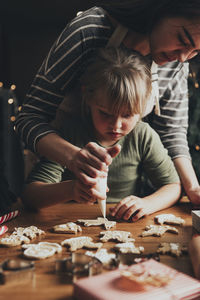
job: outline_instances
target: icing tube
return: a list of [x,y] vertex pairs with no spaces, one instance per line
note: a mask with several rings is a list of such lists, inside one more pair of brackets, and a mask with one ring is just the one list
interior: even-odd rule
[[101,211],[104,218],[106,218],[106,199],[102,200],[98,200],[98,203]]
[[97,188],[103,195],[104,193],[105,199],[102,200],[98,199],[98,203],[101,211],[104,218],[106,217],[106,198],[107,182],[107,175],[103,174],[103,176],[99,177],[97,185]]

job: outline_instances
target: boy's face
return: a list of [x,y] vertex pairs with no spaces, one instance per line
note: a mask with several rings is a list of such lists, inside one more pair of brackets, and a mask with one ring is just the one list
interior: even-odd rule
[[108,104],[109,103],[106,96],[102,91],[98,91],[95,95],[91,102],[90,107],[91,114],[94,127],[94,131],[97,139],[101,145],[106,147],[111,146],[114,144],[124,136],[128,134],[136,125],[140,117],[140,114],[128,115],[130,114],[114,115],[110,110]]

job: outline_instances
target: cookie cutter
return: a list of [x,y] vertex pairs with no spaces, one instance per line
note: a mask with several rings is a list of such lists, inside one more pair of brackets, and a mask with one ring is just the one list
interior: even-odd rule
[[103,269],[103,266],[101,262],[96,258],[86,255],[82,253],[72,253],[69,257],[61,259],[56,260],[55,266],[56,272],[57,274],[65,277],[69,281],[74,282],[79,278],[87,276],[91,276],[96,275],[101,273]]
[[126,265],[130,265],[135,264],[146,261],[150,259],[153,259],[157,261],[160,261],[160,257],[158,253],[141,254],[127,253],[117,253],[117,258],[119,262],[119,264]]
[[23,282],[29,280],[33,279],[33,272],[35,268],[34,262],[29,262],[22,260],[9,259],[4,261],[0,264],[0,284],[15,283]]

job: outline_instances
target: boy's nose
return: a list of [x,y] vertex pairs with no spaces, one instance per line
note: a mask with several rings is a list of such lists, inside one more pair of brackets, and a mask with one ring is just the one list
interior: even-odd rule
[[116,129],[120,129],[122,125],[122,121],[121,118],[118,117],[113,119],[113,124],[112,122],[113,129],[118,130]]

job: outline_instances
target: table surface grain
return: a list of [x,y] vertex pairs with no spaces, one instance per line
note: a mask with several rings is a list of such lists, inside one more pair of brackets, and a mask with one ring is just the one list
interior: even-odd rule
[[[117,223],[115,230],[121,230],[130,231],[135,239],[136,246],[144,246],[144,254],[154,253],[161,242],[178,242],[187,246],[192,236],[193,232],[191,214],[191,204],[187,203],[180,203],[172,207],[146,217],[134,223],[121,221]],[[33,278],[24,282],[14,283],[7,283],[0,286],[0,299],[17,299],[23,300],[42,299],[55,300],[73,299],[73,284],[64,283],[55,272],[55,263],[56,259],[67,257],[71,252],[64,246],[62,253],[54,255],[53,257],[42,260],[35,260],[35,269]],[[71,221],[75,222],[79,219],[95,219],[101,215],[98,205],[89,206],[75,203],[65,203],[42,209],[39,213],[25,211],[22,207],[18,217],[6,223],[9,229],[8,233],[11,233],[15,227],[25,227],[34,225],[46,232],[46,235],[40,239],[33,240],[34,242],[43,241],[55,242],[60,243],[63,239],[74,237],[74,234],[58,234],[51,231],[52,226]],[[154,216],[161,213],[171,213],[182,218],[186,221],[184,226],[176,226],[179,231],[178,235],[171,233],[166,233],[161,237],[140,237],[141,232],[143,231],[146,225],[154,224]],[[167,255],[160,255],[160,261],[165,264],[189,275],[194,276],[190,259],[187,254],[178,258]],[[22,253],[21,246],[9,248],[0,247],[0,263],[7,259],[24,259]],[[83,231],[81,235],[92,237],[95,242],[99,241],[99,232],[105,229],[99,226],[93,227],[86,227],[82,226]],[[114,242],[106,242],[103,247],[109,249],[113,247]],[[107,213],[111,205],[110,203],[107,207]],[[78,252],[83,252],[86,250],[78,250]]]

